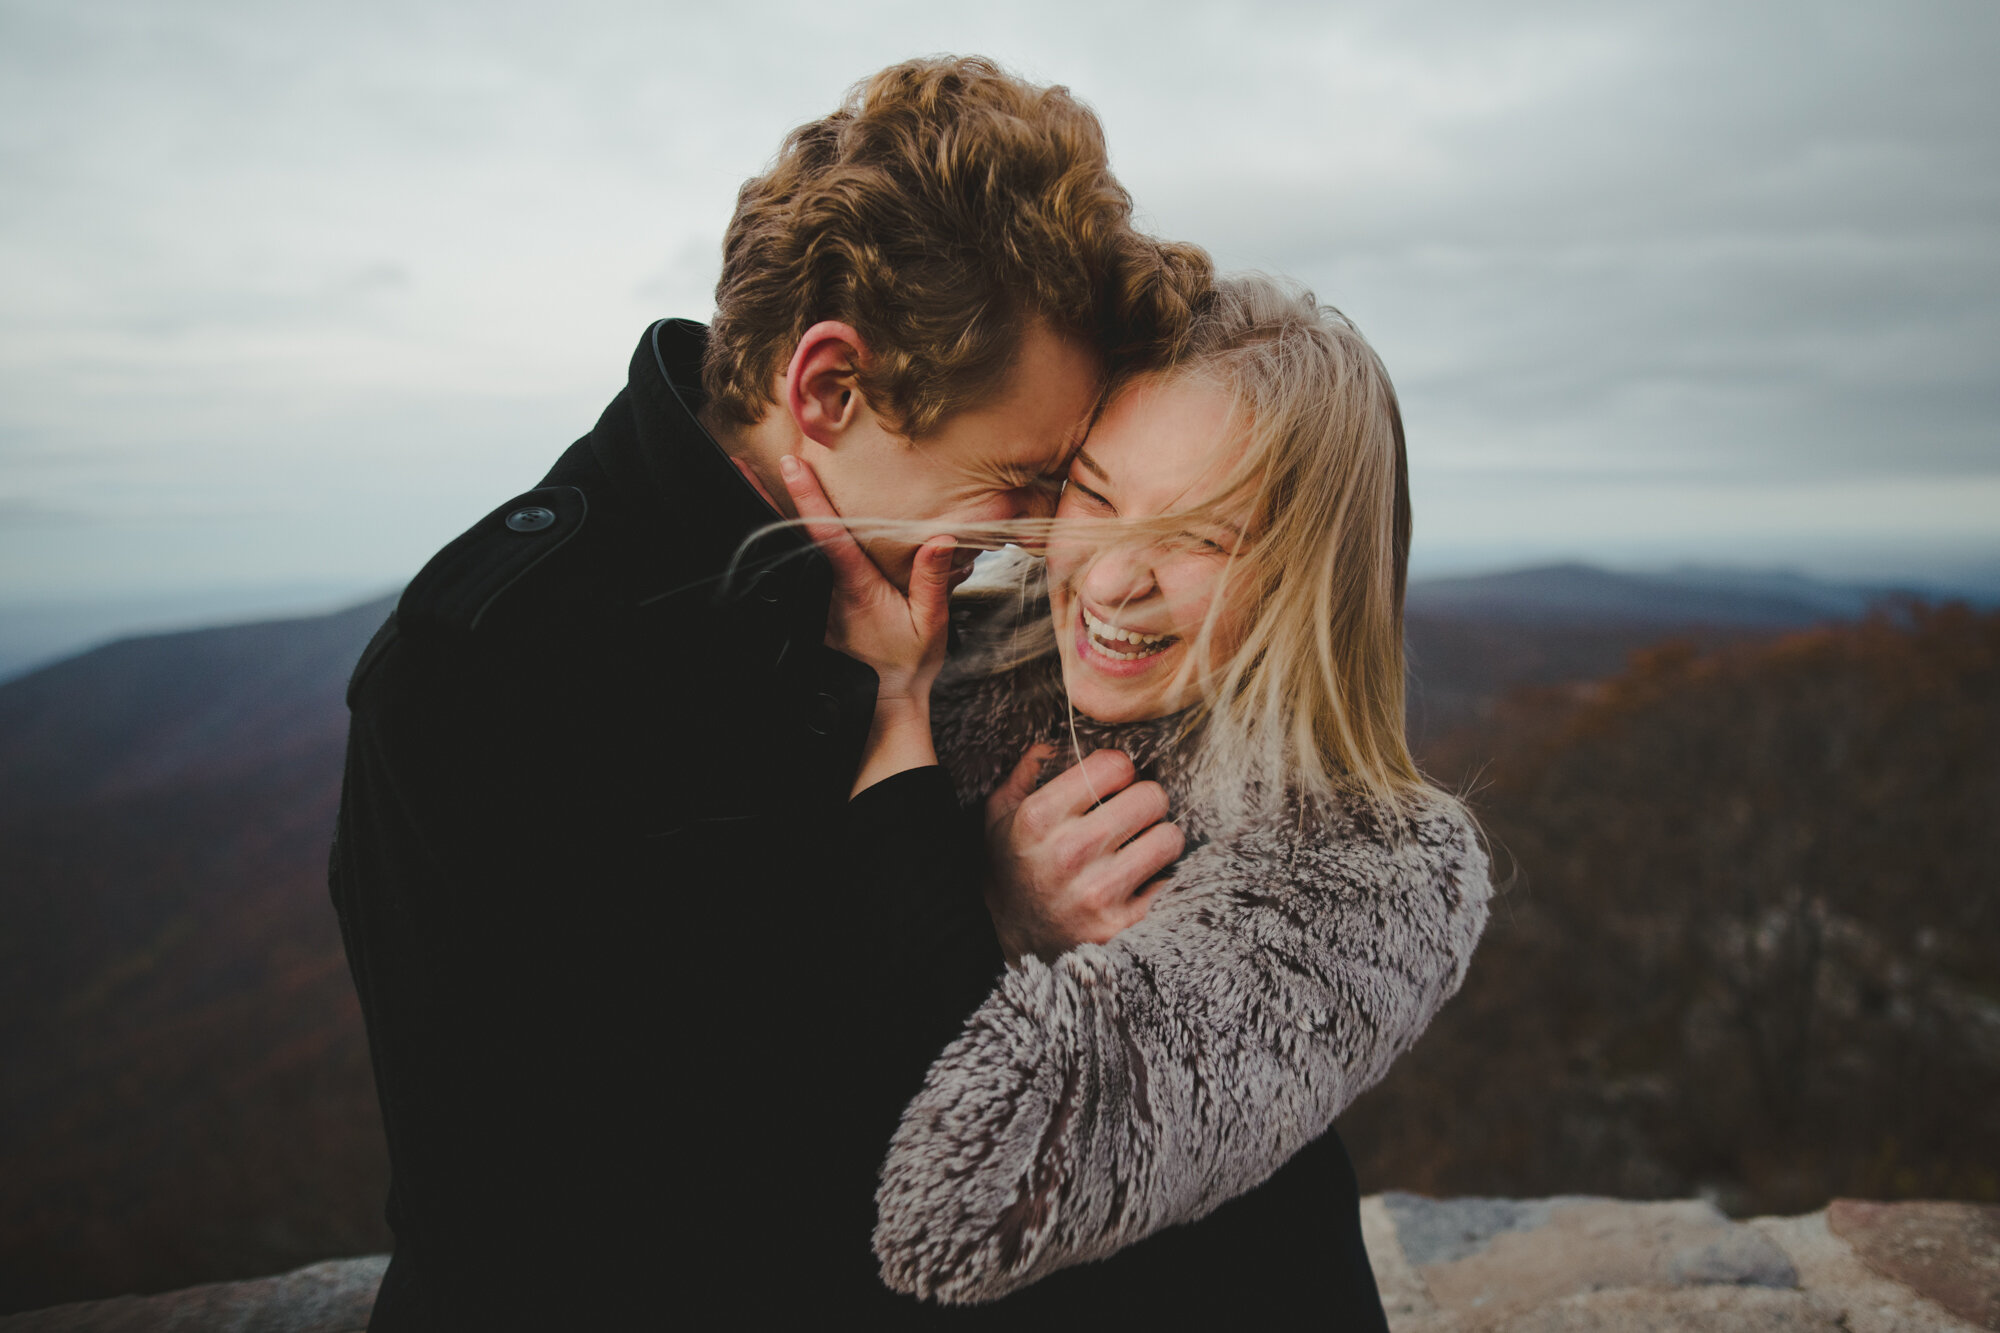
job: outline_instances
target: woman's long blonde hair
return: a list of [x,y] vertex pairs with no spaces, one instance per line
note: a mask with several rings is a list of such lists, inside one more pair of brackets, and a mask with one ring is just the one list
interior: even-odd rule
[[[1381,361],[1349,320],[1296,284],[1257,273],[1219,279],[1175,362],[1152,375],[1211,383],[1230,396],[1247,445],[1214,496],[1172,516],[1122,525],[1120,540],[1141,541],[1182,528],[1189,516],[1249,509],[1249,540],[1230,558],[1225,585],[1186,661],[1209,664],[1188,724],[1199,737],[1196,777],[1223,804],[1286,792],[1323,802],[1360,800],[1395,823],[1413,797],[1429,789],[1412,760],[1405,737],[1403,616],[1411,522],[1403,431],[1397,397]],[[1046,615],[985,660],[988,667],[1008,667],[1055,649]],[[1241,638],[1229,651],[1209,652],[1224,603],[1249,608]]]
[[[1198,305],[1187,335],[1169,362],[1136,378],[1190,379],[1221,389],[1233,404],[1228,437],[1246,441],[1214,493],[1182,510],[1148,519],[1022,519],[986,524],[958,540],[990,548],[1073,539],[1138,544],[1177,540],[1191,519],[1251,514],[1246,540],[1229,558],[1223,587],[1183,659],[1199,701],[1179,719],[1194,749],[1190,773],[1205,804],[1218,816],[1251,812],[1288,798],[1363,809],[1397,827],[1412,813],[1415,798],[1453,800],[1422,779],[1406,741],[1403,616],[1412,521],[1403,428],[1397,396],[1381,360],[1348,318],[1295,282],[1250,272],[1219,278]],[[1056,655],[1045,562],[1015,552],[959,591],[959,603],[986,603],[972,618],[979,630],[947,667],[947,678],[994,674]],[[928,522],[849,517],[842,521],[854,534],[920,542],[932,535]],[[1222,643],[1218,624],[1229,607],[1249,607],[1234,644]],[[792,518],[764,531],[806,526]]]

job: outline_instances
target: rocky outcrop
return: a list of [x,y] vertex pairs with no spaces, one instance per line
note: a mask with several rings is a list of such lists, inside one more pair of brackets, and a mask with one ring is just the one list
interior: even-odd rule
[[1394,1333],[1648,1333],[1685,1329],[1820,1333],[1919,1333],[2000,1328],[2000,1207],[1942,1203],[1867,1204],[1844,1200],[1808,1215],[1733,1221],[1704,1201],[1635,1202],[1576,1196],[1539,1200],[1443,1199],[1390,1192],[1363,1200],[1363,1218],[1368,1247]]
[[318,1263],[280,1276],[242,1282],[211,1284],[148,1297],[126,1297],[64,1305],[0,1320],[3,1333],[359,1333],[365,1329],[377,1288],[388,1263],[386,1255]]
[[[1365,1237],[1394,1333],[1661,1333],[1689,1329],[1775,1333],[1945,1333],[2000,1329],[2000,1207],[1953,1203],[1871,1203],[1841,1200],[1811,1215],[1733,1221],[1704,1201],[1631,1202],[1578,1195],[1537,1200],[1441,1199],[1389,1192],[1362,1201]],[[318,1264],[280,1277],[78,1304],[0,1319],[3,1333],[359,1333],[387,1260],[377,1256]]]
[[1846,1241],[1870,1268],[1928,1296],[1983,1329],[2000,1329],[2000,1208],[1961,1203],[1882,1204],[1856,1200],[1836,1200],[1825,1213],[1829,1230]]

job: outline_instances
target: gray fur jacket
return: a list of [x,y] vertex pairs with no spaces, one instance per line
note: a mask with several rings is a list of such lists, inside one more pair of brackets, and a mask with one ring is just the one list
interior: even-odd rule
[[1188,806],[1188,769],[1176,749],[1174,720],[1109,727],[1069,716],[1052,662],[940,690],[934,711],[938,752],[964,804],[980,804],[1035,740],[1057,740],[1072,757],[1099,748],[1125,748],[1145,775],[1164,784],[1190,845],[1146,918],[1105,945],[1081,945],[1049,965],[1031,957],[1009,970],[935,1063],[904,1113],[881,1173],[874,1247],[892,1289],[953,1304],[994,1300],[1070,1264],[1102,1258],[1162,1228],[1197,1219],[1265,1180],[1390,1068],[1460,985],[1488,916],[1489,863],[1466,816],[1443,799],[1422,809],[1410,830],[1393,838],[1363,814],[1308,817],[1295,802],[1287,815],[1221,831],[1210,812]]

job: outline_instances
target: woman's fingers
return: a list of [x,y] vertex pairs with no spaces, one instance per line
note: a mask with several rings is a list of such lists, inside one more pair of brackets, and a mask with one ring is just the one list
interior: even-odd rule
[[1096,847],[1107,852],[1122,846],[1148,828],[1165,820],[1169,812],[1169,802],[1163,787],[1158,782],[1146,781],[1127,786],[1101,805],[1080,818],[1080,828]]
[[809,534],[826,554],[840,583],[851,590],[866,587],[871,580],[881,580],[881,575],[855,540],[826,496],[810,466],[796,456],[786,455],[780,458],[781,476],[795,507]]
[[1118,851],[1111,859],[1114,887],[1121,890],[1120,899],[1144,894],[1147,905],[1166,881],[1152,882],[1183,853],[1186,841],[1185,835],[1177,825],[1161,821],[1148,828]]
[[1032,790],[1042,764],[1056,752],[1055,745],[1032,746],[990,797],[985,809],[994,873],[987,901],[1004,934],[1020,922],[1020,939],[1032,939],[1032,950],[1050,956],[1084,941],[1105,942],[1146,915],[1159,889],[1168,882],[1161,876],[1183,853],[1186,839],[1179,827],[1165,820],[1171,809],[1165,790],[1157,782],[1135,782],[1131,758],[1120,751],[1097,751],[1038,791]]
[[1043,767],[1056,752],[1056,747],[1047,743],[1037,743],[1029,748],[1004,780],[988,797],[986,808],[988,827],[1014,812],[1027,797],[1033,793]]
[[1107,915],[1116,923],[1116,932],[1121,932],[1137,924],[1145,918],[1161,892],[1171,884],[1171,876],[1162,875],[1142,886],[1138,892],[1127,898]]
[[1136,776],[1136,770],[1130,758],[1122,751],[1106,749],[1093,752],[1035,793],[1036,818],[1054,822],[1083,815],[1131,784]]

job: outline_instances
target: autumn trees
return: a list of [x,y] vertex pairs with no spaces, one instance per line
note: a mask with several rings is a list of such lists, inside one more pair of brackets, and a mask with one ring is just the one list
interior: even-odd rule
[[1627,671],[1598,685],[1515,695],[1483,733],[1459,736],[1430,755],[1433,772],[1482,774],[1473,799],[1512,882],[1463,991],[1410,1058],[1344,1122],[1373,1180],[1442,1192],[1710,1194],[1735,1211],[1810,1210],[1832,1194],[2000,1199],[2000,759],[2000,615],[1905,603],[1866,620],[1707,653],[1671,643],[1637,655]]

